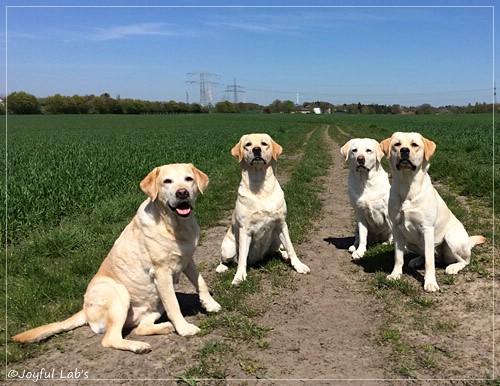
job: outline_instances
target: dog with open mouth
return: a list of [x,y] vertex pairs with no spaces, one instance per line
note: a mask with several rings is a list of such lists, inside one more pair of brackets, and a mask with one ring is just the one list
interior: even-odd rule
[[[48,324],[25,332],[13,337],[14,341],[24,343],[36,342],[58,333],[67,331],[88,324],[95,333],[103,333],[102,346],[139,353],[146,353],[151,350],[149,343],[124,339],[121,333],[124,327],[135,328],[135,335],[167,334],[174,331],[183,336],[193,335],[201,331],[198,327],[186,321],[181,312],[174,289],[181,273],[185,274],[195,287],[203,307],[209,312],[217,312],[222,308],[212,297],[192,258],[197,245],[200,229],[192,212],[197,195],[206,189],[209,178],[192,164],[171,164],[155,168],[140,182],[140,187],[148,197],[140,206],[135,216],[118,238],[96,274],[90,282],[84,297],[83,309],[65,321]],[[168,316],[169,322],[155,323],[165,310]]]
[[349,164],[348,185],[348,195],[356,216],[356,234],[354,244],[348,249],[353,259],[359,259],[363,257],[369,244],[391,242],[392,238],[391,226],[388,214],[388,203],[390,187],[388,175],[381,165],[381,161],[384,155],[378,141],[370,138],[355,138],[350,140],[342,146],[341,153]]
[[276,162],[282,151],[282,147],[267,134],[248,134],[242,136],[237,144],[232,148],[231,153],[239,162],[241,170],[241,181],[239,186],[235,209],[232,215],[232,222],[223,240],[221,247],[221,261],[216,271],[220,273],[227,271],[229,262],[237,262],[237,269],[232,284],[237,285],[246,280],[247,272],[247,264],[252,264],[262,259],[267,253],[280,251],[284,259],[289,260],[293,268],[300,273],[309,273],[310,269],[300,261],[296,254],[290,238],[286,221],[287,209],[283,191],[275,175],[276,167]]
[[430,292],[439,291],[435,270],[435,259],[442,260],[446,266],[445,273],[450,274],[456,274],[470,262],[471,250],[475,245],[483,243],[487,240],[481,235],[469,237],[463,225],[453,214],[432,184],[428,171],[430,165],[429,161],[436,149],[436,144],[418,133],[409,133],[397,132],[381,142],[382,149],[389,160],[392,171],[392,179],[389,200],[389,215],[393,226],[394,248],[394,268],[388,279],[397,279],[401,278],[405,249],[420,255],[409,262],[409,267],[417,267],[425,263],[424,290]]

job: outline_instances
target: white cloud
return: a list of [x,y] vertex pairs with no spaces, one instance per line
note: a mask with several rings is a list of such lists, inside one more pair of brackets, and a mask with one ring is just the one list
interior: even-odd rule
[[181,34],[180,31],[171,30],[173,26],[163,23],[141,23],[129,25],[117,26],[96,29],[94,33],[87,37],[92,40],[99,40],[103,41],[108,40],[115,40],[133,36],[176,36]]

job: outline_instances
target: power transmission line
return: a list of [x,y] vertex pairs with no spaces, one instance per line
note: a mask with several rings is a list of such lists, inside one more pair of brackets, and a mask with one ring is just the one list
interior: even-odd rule
[[229,93],[233,95],[233,103],[238,103],[238,94],[240,93],[244,93],[247,91],[242,90],[243,87],[236,84],[236,80],[234,77],[234,84],[232,85],[228,85],[225,91],[227,93]]
[[214,74],[207,72],[203,71],[199,73],[187,73],[186,76],[192,77],[198,75],[200,79],[196,80],[186,80],[185,83],[192,85],[199,85],[200,89],[200,102],[201,106],[206,107],[210,105],[213,98],[213,93],[212,88],[221,85],[212,78],[219,78],[219,75]]

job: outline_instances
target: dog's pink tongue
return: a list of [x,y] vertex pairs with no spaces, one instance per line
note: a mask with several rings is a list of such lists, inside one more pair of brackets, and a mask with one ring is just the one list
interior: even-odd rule
[[191,208],[176,208],[177,213],[180,215],[185,216],[189,214],[191,210]]

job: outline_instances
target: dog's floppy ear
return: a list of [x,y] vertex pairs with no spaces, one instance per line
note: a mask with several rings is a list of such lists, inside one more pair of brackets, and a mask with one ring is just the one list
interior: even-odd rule
[[236,158],[239,161],[237,162],[241,162],[243,158],[243,140],[244,136],[242,136],[238,143],[232,148],[231,152],[232,156]]
[[345,160],[347,161],[348,160],[348,156],[351,142],[353,140],[350,140],[344,144],[340,150],[341,154],[345,156]]
[[424,156],[425,160],[429,161],[429,160],[434,153],[436,148],[436,146],[435,142],[432,141],[425,138],[426,137],[421,136],[424,143]]
[[143,192],[150,197],[152,201],[155,201],[157,197],[158,193],[158,188],[157,179],[160,171],[160,167],[157,167],[151,171],[140,183],[140,187]]
[[392,139],[392,135],[391,137],[384,140],[380,142],[380,146],[382,151],[388,159],[389,157],[390,159],[390,147]]
[[375,148],[376,158],[378,162],[382,162],[381,161],[384,155],[384,153],[380,144],[375,140],[373,140],[374,146]]
[[203,194],[209,182],[209,179],[207,175],[197,168],[192,164],[189,164],[192,169],[195,176],[195,180],[198,187],[198,190]]
[[272,139],[271,140],[272,152],[272,156],[274,160],[277,160],[280,155],[281,155],[282,151],[283,150],[281,145],[280,145]]

